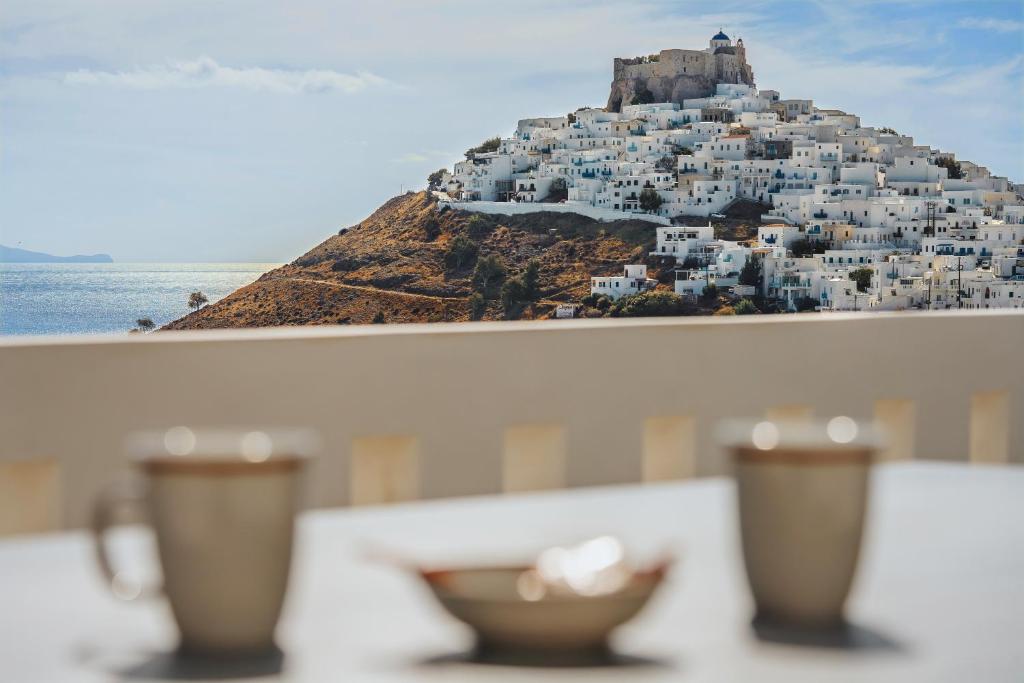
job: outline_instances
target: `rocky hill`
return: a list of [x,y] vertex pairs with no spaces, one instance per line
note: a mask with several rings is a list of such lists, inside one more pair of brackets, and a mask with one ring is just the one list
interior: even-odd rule
[[[523,272],[532,258],[539,263],[539,301],[513,313],[520,318],[549,317],[559,302],[577,302],[588,293],[591,274],[616,274],[627,263],[649,263],[649,275],[662,281],[664,289],[670,289],[672,269],[646,257],[655,242],[655,225],[638,219],[602,222],[574,214],[548,212],[514,216],[495,216],[440,209],[432,196],[422,192],[406,194],[389,200],[364,221],[335,235],[289,264],[264,274],[259,280],[212,304],[167,325],[164,329],[184,329],[385,322],[462,321],[471,319],[470,297],[474,292],[473,277],[478,261],[494,254],[503,262],[507,279]],[[482,318],[496,320],[508,317],[495,288],[485,302]],[[751,237],[750,229],[734,225],[728,230],[733,238]]]

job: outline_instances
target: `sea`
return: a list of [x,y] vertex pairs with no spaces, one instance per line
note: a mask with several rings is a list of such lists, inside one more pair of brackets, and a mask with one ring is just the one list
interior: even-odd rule
[[191,312],[187,303],[191,291],[202,291],[212,303],[241,287],[254,281],[262,274],[279,266],[271,263],[64,263],[0,263],[0,335],[72,335],[98,333],[127,333],[139,318],[151,318],[157,327]]

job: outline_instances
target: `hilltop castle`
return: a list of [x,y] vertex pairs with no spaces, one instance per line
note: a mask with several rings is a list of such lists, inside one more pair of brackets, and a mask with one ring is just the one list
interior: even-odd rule
[[682,104],[684,99],[693,99],[714,95],[717,83],[728,83],[754,85],[753,71],[746,61],[745,49],[741,38],[734,45],[729,37],[721,31],[709,40],[709,47],[704,50],[669,49],[648,57],[614,58],[613,80],[607,106],[608,111],[620,111],[622,105],[658,102],[671,102]]

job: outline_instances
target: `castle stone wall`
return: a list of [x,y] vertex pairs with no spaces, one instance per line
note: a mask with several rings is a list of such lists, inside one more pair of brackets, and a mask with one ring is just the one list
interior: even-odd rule
[[656,61],[647,61],[643,58],[622,59],[617,57],[613,63],[613,79],[607,106],[608,111],[620,111],[623,104],[630,104],[634,98],[657,102],[673,102],[681,104],[683,100],[712,96],[718,83],[740,83],[754,85],[753,71],[746,61],[742,44],[732,48],[721,49],[715,53],[697,50],[667,49],[660,52]]

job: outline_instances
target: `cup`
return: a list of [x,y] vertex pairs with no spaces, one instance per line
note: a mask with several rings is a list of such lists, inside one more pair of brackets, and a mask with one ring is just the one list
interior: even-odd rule
[[847,417],[836,417],[829,421],[732,423],[722,429],[735,463],[743,557],[749,585],[755,601],[758,621],[815,627],[843,625],[844,607],[857,567],[869,489],[869,471],[880,443],[872,429]]
[[162,586],[138,592],[149,596],[165,594],[181,634],[180,650],[189,654],[220,655],[275,651],[274,633],[285,596],[291,561],[295,517],[299,506],[302,472],[316,442],[309,433],[298,431],[197,431],[177,426],[165,432],[133,435],[129,440],[129,451],[135,456],[141,471],[119,485],[106,488],[96,500],[93,525],[99,564],[113,591],[124,598],[125,580],[111,564],[106,535],[119,508],[134,507],[154,530],[163,577]]

